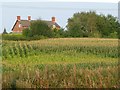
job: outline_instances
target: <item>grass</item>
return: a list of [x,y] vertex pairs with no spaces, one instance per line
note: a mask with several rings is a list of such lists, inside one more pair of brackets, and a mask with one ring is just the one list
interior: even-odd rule
[[120,67],[118,64],[118,40],[116,39],[98,39],[90,38],[92,39],[84,38],[61,38],[57,39],[48,39],[36,41],[3,41],[3,45],[2,52],[3,52],[2,59],[3,57],[2,64],[2,72],[3,80],[2,84],[3,88],[71,88],[75,87],[80,88],[120,88],[119,86],[120,80],[118,74],[118,68]]

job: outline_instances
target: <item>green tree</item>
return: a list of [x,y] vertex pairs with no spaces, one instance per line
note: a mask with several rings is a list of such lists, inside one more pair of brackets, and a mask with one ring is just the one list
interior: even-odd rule
[[93,34],[96,30],[96,13],[94,12],[90,12],[84,13],[86,12],[83,12],[79,13],[75,13],[72,18],[69,18],[68,21],[67,29],[69,30],[71,36],[76,37],[88,37],[93,35]]
[[3,34],[8,34],[6,30],[6,28],[4,28]]
[[24,30],[23,31],[23,35],[27,37],[35,37],[38,36],[36,37],[40,36],[51,37],[53,37],[53,31],[51,29],[44,21],[40,20],[35,20],[37,21],[31,21],[31,23],[30,27]]
[[119,29],[120,24],[118,22],[117,18],[112,16],[113,15],[107,15],[107,16],[100,14],[102,15],[99,15],[94,12],[90,11],[91,12],[83,12],[79,13],[79,12],[74,14],[73,17],[69,18],[68,21],[67,28],[70,36],[75,37],[112,37],[110,38],[114,37],[117,37]]
[[40,20],[35,20],[37,21],[32,21],[30,26],[30,30],[31,30],[33,36],[36,35],[41,35],[49,37],[52,37],[52,30],[51,29],[44,21]]
[[[97,18],[97,30],[100,32],[101,32],[102,37],[111,37],[112,38],[111,36],[114,33],[115,36],[115,33],[118,33],[118,27],[119,27],[119,23],[118,23],[118,20],[114,17],[112,15],[107,15],[108,16],[100,15],[100,16],[98,16],[98,18]],[[117,35],[117,34],[116,35]],[[117,36],[116,37],[117,37]]]

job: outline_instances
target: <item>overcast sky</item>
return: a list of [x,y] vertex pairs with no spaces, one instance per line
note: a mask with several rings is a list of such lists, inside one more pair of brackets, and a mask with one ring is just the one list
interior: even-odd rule
[[57,22],[61,27],[65,28],[65,27],[67,23],[67,19],[73,16],[74,13],[84,11],[95,11],[99,14],[103,14],[108,15],[106,14],[111,14],[116,17],[118,17],[118,4],[116,3],[105,3],[83,2],[85,3],[81,2],[21,2],[23,3],[17,2],[5,2],[0,5],[0,12],[2,16],[2,30],[1,28],[0,33],[4,31],[3,30],[4,27],[10,32],[16,20],[16,16],[19,15],[21,16],[21,19],[27,19],[28,14],[29,15],[33,18],[31,19],[36,19],[40,18],[44,20],[51,20],[51,17],[54,16],[56,17],[57,21]]

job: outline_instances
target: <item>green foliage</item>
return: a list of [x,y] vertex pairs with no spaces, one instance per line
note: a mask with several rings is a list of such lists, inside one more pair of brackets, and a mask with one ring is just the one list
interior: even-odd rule
[[28,28],[27,28],[23,30],[23,33],[22,31],[23,36],[27,37],[31,37],[32,35],[32,33],[30,29]]
[[[40,35],[35,35],[31,37],[25,36],[26,35],[30,35],[30,32],[24,31],[24,33],[23,31],[24,35],[20,34],[2,34],[2,40],[6,40],[15,41],[25,41],[36,40],[45,39],[48,38],[42,35],[38,36]],[[28,30],[27,28],[26,30]]]
[[109,39],[81,38],[59,38],[55,39],[47,39],[35,41],[4,41],[3,39],[2,46],[2,77],[2,87],[5,88],[16,88],[14,89],[21,88],[120,88],[119,84],[120,80],[118,74],[118,70],[120,66],[118,64],[118,39]]
[[116,31],[112,33],[110,33],[110,37],[113,38],[118,38],[118,33]]
[[[106,16],[101,14],[101,15],[96,14],[96,12],[89,11],[91,12],[83,12],[79,13],[79,12],[74,14],[73,17],[69,18],[68,21],[67,30],[65,30],[62,28],[58,30],[56,29],[57,28],[53,29],[47,25],[44,21],[40,20],[31,21],[31,23],[30,27],[23,30],[22,35],[15,34],[3,35],[3,40],[37,40],[45,38],[55,38],[72,37],[86,37],[103,38],[120,38],[120,22],[119,24],[117,18],[112,16],[113,15],[108,15]],[[5,28],[3,34],[7,34],[6,30]]]
[[64,33],[65,33],[64,29],[63,28],[59,29],[59,30],[55,28],[55,29],[52,30],[52,34],[53,36],[51,37],[58,38],[65,37]]
[[[58,39],[50,40],[48,41],[47,39],[39,42],[42,42],[38,44],[38,41],[34,41],[34,43],[30,42],[23,42],[25,41],[18,42],[14,42],[4,41],[4,43],[8,45],[9,43],[9,46],[3,46],[3,52],[5,51],[5,55],[6,53],[9,57],[10,56],[12,55],[12,57],[18,55],[17,53],[16,55],[16,52],[21,54],[21,53],[25,54],[23,53],[30,53],[26,55],[29,56],[31,56],[31,52],[34,55],[38,55],[42,53],[50,54],[54,53],[58,53],[71,52],[71,51],[75,53],[80,53],[91,54],[103,57],[107,57],[118,58],[118,48],[116,42],[117,44],[117,40],[115,41],[113,40],[109,41],[105,40],[101,41],[88,39],[89,40],[83,41],[85,40],[73,39],[74,40],[70,39],[64,40],[64,39],[63,37],[63,41],[59,40],[59,38],[57,42],[56,40]],[[28,49],[30,47],[34,49],[26,50],[25,45]],[[38,38],[39,40],[39,36],[36,36],[35,39]],[[15,48],[19,48],[19,51],[15,49]],[[6,58],[6,55],[4,57],[4,53],[3,55],[3,57]],[[6,49],[7,47],[8,51],[6,51],[5,48]],[[22,57],[22,55],[20,56],[19,54],[19,57]],[[100,45],[97,44],[99,43]],[[87,41],[87,43],[85,42]],[[24,51],[23,49],[24,47]]]
[[[113,36],[113,32],[114,34],[115,35],[116,32],[117,33],[118,33],[119,28],[120,24],[118,22],[117,18],[112,16],[113,15],[106,15],[108,16],[103,15],[99,15],[94,12],[89,11],[91,12],[86,12],[76,13],[72,16],[74,17],[68,19],[68,23],[67,28],[70,34],[70,36],[75,37],[108,37],[113,38]],[[116,35],[115,37],[114,35],[114,37],[118,38],[117,37],[117,34]]]
[[37,37],[38,39],[38,35],[39,36],[52,37],[53,35],[52,34],[52,30],[51,29],[44,21],[40,20],[35,20],[37,21],[32,21],[30,27],[26,29],[23,31],[23,35],[27,37],[35,37],[33,38]]
[[52,29],[49,27],[48,26],[44,21],[39,20],[31,22],[31,26],[28,28],[24,29],[22,33],[24,37],[25,36],[27,38],[32,39],[30,40],[35,40],[36,37],[36,40],[41,39],[41,37],[57,38],[58,38],[67,36],[66,35],[66,34],[63,28],[59,29],[59,30],[55,28],[56,29]]
[[8,34],[6,30],[6,28],[4,28],[4,30],[2,34]]
[[3,40],[11,40],[15,41],[22,40],[26,40],[26,39],[23,35],[19,34],[3,34],[2,37]]
[[39,20],[31,22],[30,29],[32,33],[33,37],[35,35],[41,35],[49,37],[51,37],[52,33],[52,31],[50,27],[43,21],[42,20]]

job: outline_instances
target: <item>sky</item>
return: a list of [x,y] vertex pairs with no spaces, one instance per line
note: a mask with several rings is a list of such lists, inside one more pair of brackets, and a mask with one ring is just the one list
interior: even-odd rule
[[119,24],[120,22],[120,1],[118,4],[118,12]]
[[31,16],[32,19],[36,19],[41,18],[43,20],[51,20],[51,17],[54,16],[56,17],[56,20],[59,25],[64,28],[67,24],[67,19],[72,17],[74,13],[79,12],[85,11],[83,12],[90,11],[96,11],[97,14],[103,14],[107,15],[110,14],[116,17],[118,17],[118,5],[117,0],[114,0],[117,2],[104,2],[105,0],[102,2],[80,2],[76,1],[72,2],[73,1],[67,2],[68,1],[64,2],[62,1],[57,2],[53,1],[49,1],[49,2],[45,0],[47,2],[37,2],[37,0],[34,0],[34,2],[31,0],[28,1],[30,2],[25,2],[21,0],[21,2],[16,2],[13,0],[10,1],[12,2],[5,2],[0,3],[0,20],[2,20],[2,22],[0,23],[2,27],[1,26],[0,33],[4,32],[3,31],[3,28],[6,28],[7,31],[10,32],[16,20],[16,18],[18,15],[21,16],[21,19],[27,19],[28,16]]

